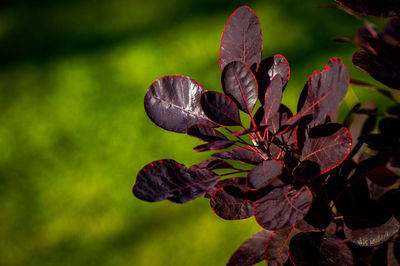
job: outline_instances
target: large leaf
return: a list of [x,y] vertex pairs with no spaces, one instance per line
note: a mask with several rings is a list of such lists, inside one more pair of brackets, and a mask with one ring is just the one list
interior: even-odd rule
[[310,208],[312,201],[312,196],[311,192],[307,186],[296,189],[290,185],[276,188],[272,191],[256,202],[255,209],[255,217],[258,223],[265,229],[274,231],[291,227],[304,218]]
[[263,161],[265,159],[261,156],[261,152],[251,147],[239,147],[241,148],[236,148],[230,151],[223,151],[212,155],[213,157],[217,157],[223,159],[233,160],[237,160],[244,163],[250,164],[257,165]]
[[221,71],[222,71],[228,63],[235,61],[239,61],[245,64],[254,70],[258,68],[259,63],[261,59],[262,49],[262,36],[260,24],[257,16],[252,9],[246,6],[242,6],[236,10],[230,17],[223,32],[221,41],[219,63]]
[[224,134],[223,134],[218,131],[207,125],[203,125],[199,124],[201,125],[194,125],[189,128],[188,127],[187,133],[188,135],[196,137],[203,141],[210,142],[220,140],[227,140],[227,139]]
[[352,139],[349,131],[344,127],[335,123],[331,123],[315,127],[310,130],[308,139],[305,140],[299,164],[294,170],[293,173],[297,178],[304,180],[310,180],[332,169],[340,164],[348,155],[351,149]]
[[249,114],[251,114],[255,105],[257,101],[258,91],[258,86],[254,75],[248,66],[238,61],[235,61],[228,64],[224,69],[222,75],[222,86],[225,93],[227,95],[236,103],[241,110]]
[[356,12],[366,15],[374,16],[379,17],[391,17],[400,15],[400,2],[397,0],[378,0],[380,1],[374,0],[335,0],[345,6]]
[[239,110],[236,104],[228,97],[221,93],[208,91],[202,94],[200,101],[201,107],[210,119],[219,124],[229,126],[240,126],[241,124],[240,119]]
[[298,113],[302,115],[308,124],[314,124],[324,119],[325,115],[331,114],[335,112],[342,101],[347,91],[350,80],[348,68],[337,58],[333,58],[328,63],[323,71],[316,71],[308,80],[300,96],[297,109]]
[[167,199],[176,203],[183,203],[194,199],[201,196],[208,190],[215,185],[219,178],[219,177],[211,171],[205,169],[193,170],[189,169],[173,160],[169,159],[155,161],[145,166],[138,174],[133,190],[133,194],[138,198],[145,201],[154,202]]
[[339,265],[343,266],[348,265],[353,265],[353,257],[351,252],[343,240],[334,235],[320,232],[301,232],[293,237],[289,246],[290,258],[295,266],[315,265],[334,266]]
[[265,254],[265,247],[272,233],[272,232],[265,230],[261,230],[253,235],[253,236],[242,244],[234,253],[231,257],[227,265],[228,266],[251,266],[264,260]]
[[289,244],[293,236],[295,236],[298,232],[293,227],[287,229],[274,232],[271,237],[270,237],[266,246],[265,255],[268,266],[282,265],[288,260],[289,256]]
[[180,133],[185,133],[190,126],[197,124],[205,124],[216,128],[218,125],[211,121],[200,108],[200,95],[206,91],[201,85],[191,78],[180,76],[166,76],[159,79],[152,84],[147,91],[144,104],[146,113],[155,124],[164,129]]
[[286,59],[283,55],[278,54],[268,58],[262,60],[259,67],[258,71],[256,74],[256,76],[259,88],[259,100],[264,104],[265,94],[270,83],[273,78],[278,74],[282,77],[283,81],[283,85],[281,89],[283,90],[289,79],[290,73],[289,65]]
[[[242,196],[247,193],[248,189],[245,184],[227,184],[222,187],[218,188],[211,196],[210,205],[214,212],[220,217],[227,220],[234,220],[245,219],[253,216],[254,212],[254,208],[255,202],[247,198]],[[241,193],[237,195],[231,192],[237,190],[239,189]],[[236,188],[230,190],[225,188],[232,188],[232,187]],[[239,178],[235,180],[240,180]]]
[[269,185],[277,185],[282,183],[277,180],[282,170],[282,166],[280,162],[273,160],[266,160],[259,164],[251,170],[248,174],[247,179],[247,183],[250,188],[257,189]]

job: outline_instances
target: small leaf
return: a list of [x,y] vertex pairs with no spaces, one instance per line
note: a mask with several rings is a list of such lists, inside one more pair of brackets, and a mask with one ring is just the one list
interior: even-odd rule
[[199,152],[211,150],[215,150],[224,149],[229,147],[236,143],[236,141],[226,140],[217,140],[212,142],[211,142],[197,146],[193,149],[197,152]]
[[282,88],[283,91],[289,79],[290,74],[290,70],[289,65],[286,59],[283,55],[278,54],[268,58],[262,60],[259,67],[258,71],[256,74],[256,76],[259,88],[259,99],[261,103],[264,103],[265,96],[267,89],[269,86],[271,81],[275,76],[279,74],[283,80],[283,84]]
[[217,158],[218,159],[209,159],[195,165],[193,165],[188,169],[191,170],[206,170],[225,169],[230,169],[234,167],[229,163]]
[[224,69],[222,75],[222,86],[225,93],[228,96],[238,105],[239,109],[251,115],[254,107],[257,101],[258,91],[258,86],[254,75],[248,67],[248,66],[238,61],[235,61],[228,64]]
[[199,107],[201,94],[206,91],[203,87],[194,80],[190,78],[181,76],[166,76],[159,79],[152,84],[146,93],[144,106],[147,114],[154,123],[161,128],[179,133],[185,133],[190,126],[197,124],[205,124],[216,128],[218,125],[211,121]]
[[281,175],[282,167],[280,162],[272,160],[266,160],[259,164],[251,170],[248,174],[247,179],[247,183],[250,188],[257,189],[269,185],[277,185],[283,183],[276,179]]
[[297,109],[299,114],[300,114],[307,120],[306,124],[312,125],[324,119],[325,115],[331,114],[335,112],[342,101],[347,91],[350,80],[349,72],[346,66],[337,58],[333,58],[328,63],[323,71],[316,71],[308,80],[300,96]]
[[210,142],[220,140],[227,140],[227,139],[224,134],[223,134],[218,131],[207,125],[203,125],[197,124],[188,128],[187,133],[187,134],[191,136],[196,137],[203,141]]
[[261,155],[260,153],[256,152],[256,149],[251,147],[239,147],[241,148],[236,148],[230,151],[223,151],[212,155],[213,157],[217,157],[222,159],[235,160],[241,161],[241,162],[249,164],[257,165],[263,161],[264,159]]
[[262,49],[262,34],[259,19],[252,9],[246,6],[242,6],[234,11],[234,12],[230,17],[223,32],[221,41],[219,63],[221,71],[222,71],[228,63],[235,61],[239,61],[247,65],[252,69],[257,69],[261,59]]
[[194,199],[201,196],[208,190],[215,185],[219,178],[220,177],[208,170],[191,170],[171,159],[166,159],[164,160],[155,161],[145,166],[138,174],[133,190],[133,194],[138,198],[145,201],[154,202],[167,199],[176,203],[183,203]]
[[385,17],[400,16],[400,5],[399,1],[395,0],[383,0],[379,1],[373,0],[335,0],[345,6],[358,13],[365,15],[373,16],[378,17]]
[[335,123],[331,123],[312,128],[309,133],[309,137],[305,140],[299,165],[294,169],[293,174],[298,178],[302,180],[311,180],[324,173],[338,166],[348,155],[350,151],[352,142],[350,132],[345,128]]
[[272,233],[272,232],[265,230],[261,230],[253,235],[253,236],[241,245],[234,253],[231,257],[227,265],[228,266],[251,266],[264,260],[265,256],[265,248],[266,244]]
[[234,186],[236,189],[240,189],[243,194],[247,194],[247,188],[245,185],[233,184],[229,184],[217,189],[211,196],[210,205],[214,212],[220,217],[227,220],[234,220],[245,219],[253,216],[254,212],[254,206],[255,202],[247,198],[243,197],[239,197],[231,194],[229,190],[223,188]]
[[274,231],[291,227],[304,218],[311,206],[312,200],[312,196],[311,192],[307,186],[297,189],[289,185],[276,188],[262,198],[257,201],[255,207],[255,217],[258,223],[265,229]]
[[265,94],[264,102],[263,106],[264,110],[264,117],[266,125],[270,125],[270,120],[274,117],[278,110],[281,104],[282,96],[282,88],[284,84],[284,81],[282,77],[278,74],[272,80],[269,85]]
[[353,257],[351,252],[344,242],[336,236],[320,232],[301,232],[293,237],[290,243],[289,248],[290,258],[295,265],[303,266],[308,265],[332,265],[330,266],[339,265],[353,265]]
[[235,103],[228,97],[223,94],[215,92],[206,92],[202,94],[200,101],[201,107],[210,119],[219,124],[229,126],[239,126],[241,125],[239,113],[239,110]]
[[275,231],[269,239],[266,246],[265,255],[268,266],[282,265],[288,260],[289,256],[289,244],[293,236],[295,236],[298,232],[292,227],[284,230]]

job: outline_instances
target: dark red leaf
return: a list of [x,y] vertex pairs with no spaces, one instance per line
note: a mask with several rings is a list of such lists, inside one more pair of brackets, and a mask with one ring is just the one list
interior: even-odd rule
[[351,251],[343,241],[335,235],[319,232],[301,232],[293,237],[289,246],[290,258],[295,266],[316,265],[334,266],[339,265],[343,266],[346,265],[353,265],[353,257]]
[[400,15],[400,2],[396,0],[378,0],[380,1],[372,0],[335,0],[344,6],[347,7],[356,12],[366,15],[378,17],[391,17]]
[[249,114],[251,114],[255,105],[257,101],[258,91],[258,87],[257,82],[254,75],[248,66],[238,61],[235,61],[228,64],[224,69],[222,75],[222,86],[225,93],[227,95],[236,103],[241,110]]
[[217,158],[218,159],[209,159],[195,165],[193,165],[188,169],[193,170],[204,170],[204,169],[208,170],[223,169],[230,169],[234,167],[229,163]]
[[340,164],[348,155],[351,149],[352,139],[349,131],[345,128],[338,124],[330,123],[331,124],[326,124],[312,128],[309,133],[309,137],[305,140],[304,145],[300,159],[299,165],[294,169],[293,174],[298,178],[302,180],[310,180],[332,169]]
[[145,166],[138,174],[133,190],[133,194],[138,198],[145,201],[154,202],[167,199],[176,203],[183,203],[194,199],[201,196],[208,190],[215,185],[219,178],[219,176],[208,170],[191,170],[171,159],[166,159],[164,160],[155,161]]
[[265,59],[261,61],[256,77],[258,82],[259,90],[259,99],[261,103],[264,103],[265,95],[267,89],[270,84],[271,80],[278,74],[282,77],[283,81],[283,85],[281,89],[284,90],[285,87],[289,79],[290,74],[290,70],[289,65],[286,59],[283,55],[278,54],[271,57]]
[[217,140],[212,142],[211,142],[197,146],[193,149],[197,152],[199,152],[211,150],[215,150],[224,149],[229,147],[236,143],[236,141],[228,140]]
[[248,174],[247,179],[247,183],[250,188],[257,189],[269,185],[274,185],[276,186],[283,183],[277,179],[281,173],[282,169],[282,166],[280,162],[272,160],[266,160],[259,164],[251,170]]
[[231,189],[231,186],[235,187],[235,190],[239,189],[242,192],[239,194],[246,194],[248,190],[245,185],[233,184],[229,184],[217,189],[211,196],[210,205],[214,212],[220,217],[227,220],[234,220],[245,219],[253,216],[254,212],[254,208],[255,202],[245,197],[233,195],[235,193],[230,193],[230,190],[224,189],[229,186]]
[[227,264],[227,266],[251,266],[264,260],[265,256],[265,248],[266,244],[272,233],[272,232],[265,230],[261,230],[253,235],[253,236],[241,245],[234,253]]
[[257,165],[263,161],[264,159],[261,155],[261,154],[257,152],[255,148],[249,147],[239,147],[241,148],[236,148],[230,151],[223,151],[212,155],[213,157],[217,157],[222,159],[235,160],[241,161],[241,162],[249,164]]
[[383,166],[379,166],[374,169],[369,171],[365,174],[367,178],[377,185],[385,187],[389,187],[395,183],[399,178],[399,176],[394,172],[387,168],[388,167],[381,165]]
[[235,61],[239,61],[245,64],[254,70],[257,69],[261,59],[262,49],[262,36],[260,24],[257,16],[252,9],[246,6],[242,6],[236,10],[230,17],[223,32],[221,41],[219,63],[221,71],[222,71],[228,63]]
[[270,120],[274,117],[278,110],[281,104],[282,96],[282,88],[284,84],[284,81],[281,75],[277,74],[272,80],[270,83],[268,88],[265,94],[264,102],[263,106],[264,110],[264,118],[266,125],[270,125]]
[[187,131],[187,134],[191,136],[199,138],[199,139],[204,141],[209,142],[220,140],[227,140],[227,139],[224,134],[223,134],[218,131],[207,125],[204,125],[199,124],[191,126]]
[[265,253],[266,261],[269,266],[282,265],[288,260],[289,256],[289,245],[290,241],[298,232],[293,227],[283,230],[275,231],[269,239],[267,243]]
[[385,223],[377,227],[353,230],[348,227],[346,223],[344,226],[344,233],[347,238],[352,242],[360,246],[373,246],[378,245],[386,241],[390,238],[400,229],[399,223],[393,216]]
[[164,129],[180,133],[185,133],[190,126],[197,124],[205,124],[216,128],[218,125],[211,121],[199,107],[201,94],[206,91],[203,87],[194,80],[190,78],[181,76],[166,76],[159,79],[150,86],[146,94],[144,104],[146,113],[155,124]]
[[234,178],[229,178],[220,180],[210,189],[205,193],[204,197],[207,198],[211,198],[211,197],[217,189],[221,188],[226,185],[240,185],[238,186],[246,185],[246,178],[242,177],[236,177]]
[[335,112],[342,101],[347,91],[350,80],[348,68],[337,58],[333,58],[328,63],[323,71],[316,71],[308,80],[300,96],[297,109],[299,114],[303,116],[307,124],[314,124],[324,119],[325,115],[331,114]]
[[275,188],[275,189],[256,202],[255,209],[255,217],[258,223],[265,229],[274,231],[291,227],[304,218],[311,206],[312,200],[312,196],[311,192],[307,186],[304,186],[299,189],[296,189],[288,184],[287,186]]
[[219,124],[229,126],[240,126],[241,124],[240,119],[239,110],[236,104],[228,97],[221,93],[208,91],[202,94],[200,101],[201,107],[210,119]]

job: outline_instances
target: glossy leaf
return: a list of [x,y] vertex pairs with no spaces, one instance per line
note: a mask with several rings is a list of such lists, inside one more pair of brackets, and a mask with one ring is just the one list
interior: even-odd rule
[[185,133],[190,126],[197,124],[205,124],[216,128],[218,125],[211,121],[200,108],[200,97],[206,90],[194,80],[190,78],[181,76],[166,76],[154,82],[147,91],[144,104],[146,113],[153,122],[161,128],[179,133]]
[[253,216],[254,212],[254,208],[255,202],[245,197],[238,196],[226,189],[228,187],[232,186],[239,190],[244,194],[246,194],[248,189],[245,185],[235,184],[229,184],[217,189],[212,195],[210,201],[210,205],[214,212],[220,217],[227,220],[234,220],[245,219]]
[[229,126],[240,126],[241,124],[240,119],[239,110],[236,104],[228,97],[223,94],[215,92],[210,92],[210,91],[202,94],[200,101],[201,107],[209,118],[213,121],[219,124]]
[[281,104],[282,96],[282,88],[284,84],[284,81],[282,77],[278,74],[272,80],[269,85],[265,94],[264,102],[263,106],[264,110],[264,118],[266,125],[270,125],[270,120],[274,117],[278,110]]
[[211,142],[197,146],[193,149],[197,152],[207,151],[212,150],[218,150],[227,148],[231,146],[236,143],[236,141],[228,140],[217,140],[212,142]]
[[256,152],[256,149],[249,147],[239,147],[241,148],[236,148],[230,151],[223,151],[212,155],[213,157],[217,157],[222,159],[235,160],[241,161],[241,162],[249,164],[257,165],[263,161],[264,159],[265,158],[261,157],[260,153]]
[[259,67],[257,74],[256,72],[256,77],[258,82],[259,90],[259,99],[261,103],[264,103],[265,95],[268,88],[272,79],[277,75],[281,76],[283,80],[283,85],[281,89],[284,90],[285,86],[289,80],[290,72],[289,64],[284,56],[279,54],[262,60]]
[[187,131],[187,134],[191,136],[196,137],[203,141],[210,142],[216,141],[219,140],[227,140],[227,139],[224,134],[223,134],[211,127],[206,125],[201,125],[197,124],[199,125],[194,125],[190,127]]
[[167,199],[176,203],[183,203],[194,199],[201,196],[208,190],[215,185],[219,178],[220,177],[208,170],[191,170],[171,159],[166,159],[164,160],[155,161],[145,166],[138,174],[133,190],[133,194],[138,198],[145,201],[154,202]]
[[299,165],[294,169],[293,174],[298,178],[302,180],[310,180],[332,169],[340,164],[348,155],[351,149],[352,139],[349,131],[345,128],[338,124],[332,123],[312,128],[309,133],[309,137],[305,140]]
[[256,202],[255,209],[255,217],[258,223],[265,229],[274,231],[291,227],[303,219],[311,207],[312,199],[312,194],[308,187],[304,186],[299,189],[296,189],[290,185],[276,188],[275,189]]
[[261,230],[253,235],[253,236],[241,245],[234,253],[227,264],[227,266],[251,266],[264,260],[265,254],[265,248],[266,244],[272,233],[272,232],[265,230]]
[[334,113],[343,99],[347,91],[350,80],[348,68],[338,59],[333,57],[328,63],[323,71],[316,71],[308,80],[300,96],[297,109],[299,114],[303,116],[307,124],[314,124],[323,120],[326,115]]
[[259,164],[251,170],[248,174],[247,179],[247,183],[250,188],[257,189],[269,185],[277,185],[283,183],[276,179],[281,175],[282,167],[280,162],[273,160],[266,160]]
[[269,239],[266,246],[265,255],[268,266],[282,265],[288,260],[289,256],[289,244],[293,236],[295,236],[298,232],[293,227],[283,230],[275,231]]
[[219,63],[221,71],[231,62],[235,61],[239,61],[245,64],[254,70],[257,69],[261,59],[262,49],[262,36],[260,24],[257,16],[252,9],[246,6],[242,6],[236,10],[230,17],[223,32],[221,41]]
[[295,266],[316,265],[329,265],[334,266],[339,265],[343,266],[348,265],[353,265],[353,257],[351,252],[344,242],[336,236],[320,232],[301,232],[293,237],[289,246],[290,258]]
[[345,6],[356,12],[361,14],[379,17],[385,17],[400,16],[400,5],[399,1],[395,0],[382,0],[378,1],[374,0],[335,0]]
[[215,159],[209,159],[195,165],[193,165],[188,169],[193,170],[205,170],[226,169],[230,169],[234,167],[229,163],[217,158]]
[[236,103],[239,109],[249,114],[251,114],[255,105],[257,101],[258,91],[258,87],[257,82],[254,75],[248,66],[238,61],[235,61],[228,64],[224,69],[222,75],[222,86],[225,93],[228,96]]
[[355,230],[350,229],[345,223],[344,229],[344,233],[347,238],[352,242],[360,246],[374,246],[382,243],[386,241],[390,238],[400,229],[399,223],[393,216],[385,223],[377,227]]

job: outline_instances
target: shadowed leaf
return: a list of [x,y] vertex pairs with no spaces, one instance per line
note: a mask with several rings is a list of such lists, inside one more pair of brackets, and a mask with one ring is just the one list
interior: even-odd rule
[[227,139],[224,134],[223,134],[209,126],[205,125],[193,125],[187,130],[187,134],[191,136],[196,137],[203,141],[210,142],[220,140],[227,140]]
[[242,177],[237,177],[233,178],[229,178],[220,180],[210,189],[205,193],[204,197],[207,198],[211,198],[212,194],[218,189],[221,188],[226,185],[237,185],[241,186],[242,185],[246,185],[246,178]]
[[283,230],[275,231],[269,239],[266,246],[265,255],[268,266],[282,265],[288,260],[289,256],[289,245],[290,241],[298,232],[293,227]]
[[278,74],[272,80],[269,85],[265,94],[264,102],[263,106],[264,110],[264,120],[266,125],[270,125],[270,120],[274,117],[279,108],[281,104],[282,96],[282,88],[284,84],[284,81],[282,77]]
[[282,184],[278,178],[282,170],[282,166],[280,162],[273,160],[266,160],[259,164],[251,170],[248,174],[247,179],[247,183],[250,188],[257,189],[269,185],[276,185]]
[[191,170],[204,170],[204,169],[208,170],[223,169],[230,169],[234,167],[229,163],[217,158],[218,159],[209,159],[195,165],[193,165],[188,169]]
[[213,157],[217,157],[222,159],[235,160],[241,161],[241,162],[249,164],[257,165],[263,161],[264,160],[259,153],[258,153],[253,149],[249,147],[239,147],[241,148],[236,148],[230,151],[223,151],[212,155]]
[[219,124],[229,126],[239,126],[241,125],[239,113],[239,110],[235,103],[228,97],[221,93],[213,92],[208,91],[202,94],[200,101],[202,110],[204,110],[204,113],[213,121]]
[[211,150],[218,150],[227,148],[231,146],[236,143],[236,141],[228,140],[217,140],[212,142],[211,142],[197,146],[193,149],[197,152],[199,152]]
[[335,0],[338,2],[356,12],[361,14],[379,17],[385,17],[400,16],[400,2],[396,0],[382,0],[378,1],[374,0]]

